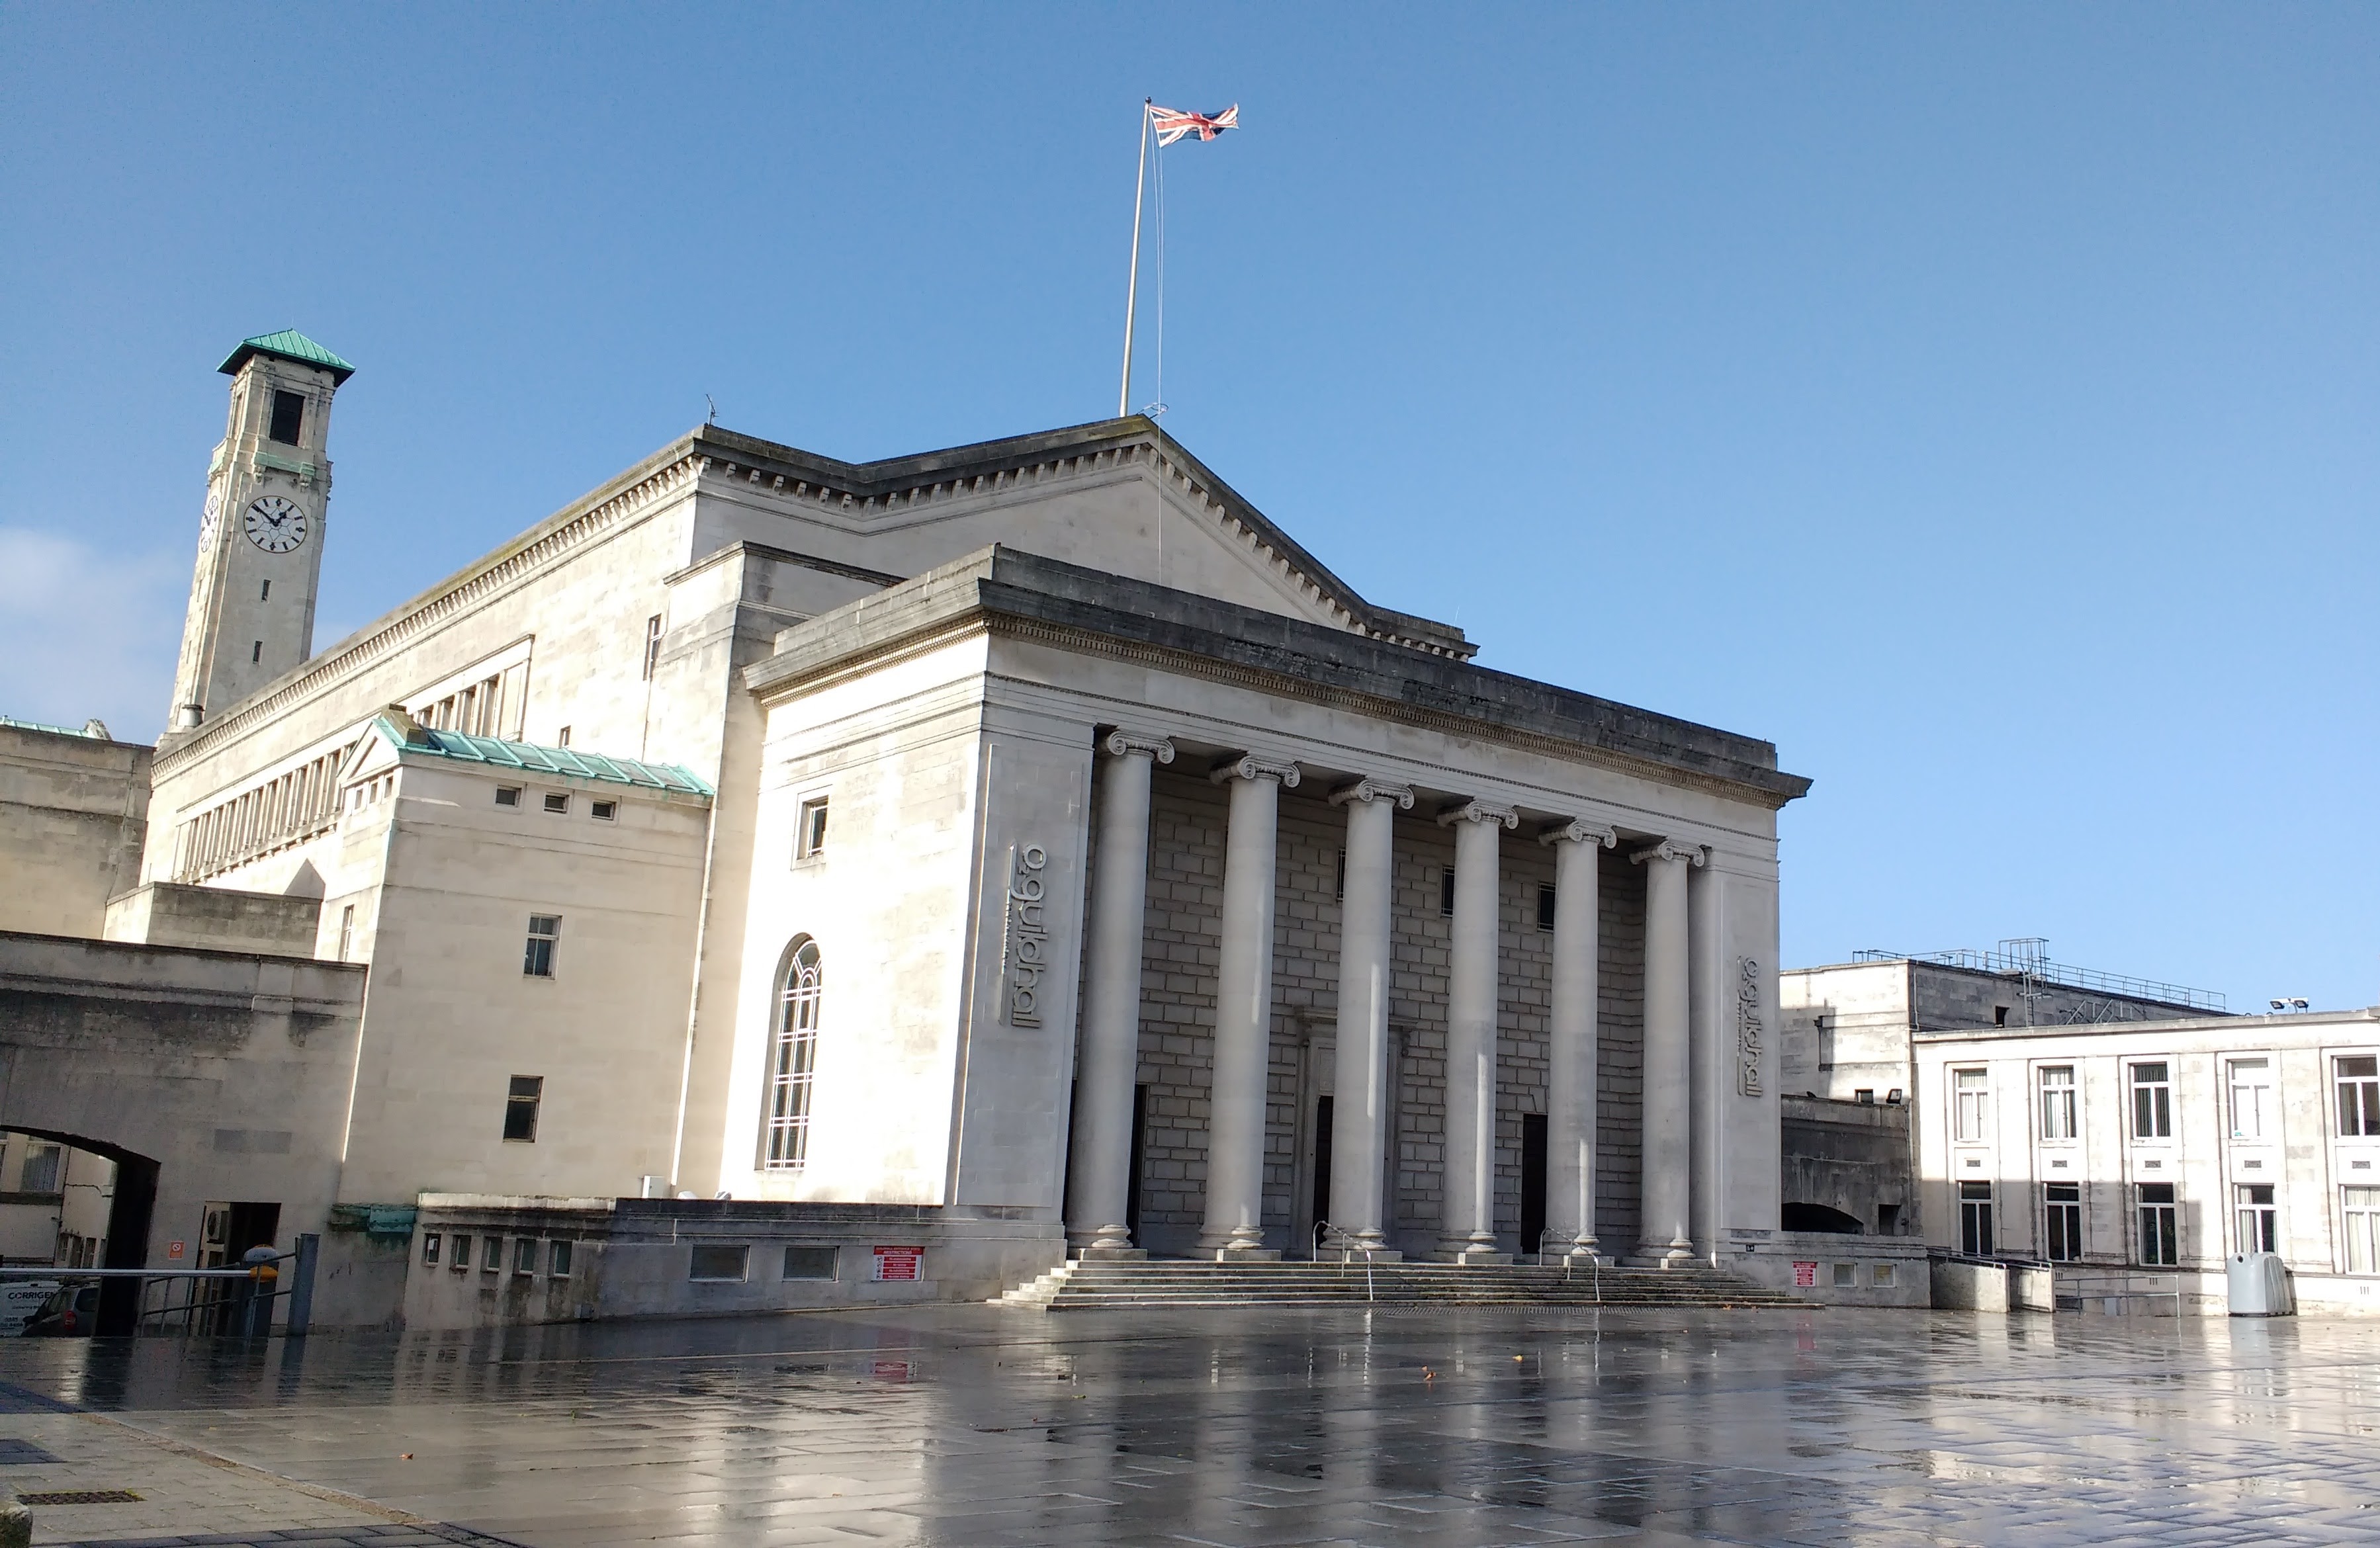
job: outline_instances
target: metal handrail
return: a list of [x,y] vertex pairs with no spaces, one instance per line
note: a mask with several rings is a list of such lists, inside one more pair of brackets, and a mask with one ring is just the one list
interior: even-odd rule
[[[1371,1305],[1375,1300],[1375,1284],[1373,1273],[1373,1258],[1376,1249],[1366,1246],[1343,1246],[1338,1250],[1341,1253],[1341,1278],[1344,1278],[1350,1253],[1360,1251],[1364,1255],[1366,1273],[1366,1302]],[[1316,1250],[1318,1253],[1323,1237],[1332,1228],[1327,1219],[1316,1222],[1315,1232]]]

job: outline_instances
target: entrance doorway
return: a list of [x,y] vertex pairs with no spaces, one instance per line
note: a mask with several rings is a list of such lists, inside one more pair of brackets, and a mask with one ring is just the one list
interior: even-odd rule
[[1520,1200],[1520,1251],[1524,1253],[1541,1253],[1548,1222],[1548,1127],[1546,1114],[1528,1114],[1522,1117],[1522,1150]]
[[1316,1099],[1311,1172],[1313,1180],[1309,1217],[1318,1234],[1329,1216],[1332,1148],[1333,1095],[1324,1094]]
[[1125,1226],[1131,1240],[1140,1246],[1140,1217],[1148,1089],[1146,1083],[1136,1083],[1134,1089],[1129,1155]]

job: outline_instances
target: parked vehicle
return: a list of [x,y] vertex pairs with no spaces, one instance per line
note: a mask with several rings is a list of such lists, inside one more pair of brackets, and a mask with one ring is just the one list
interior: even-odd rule
[[25,1336],[90,1336],[94,1333],[100,1291],[98,1284],[64,1285],[49,1296],[25,1326]]

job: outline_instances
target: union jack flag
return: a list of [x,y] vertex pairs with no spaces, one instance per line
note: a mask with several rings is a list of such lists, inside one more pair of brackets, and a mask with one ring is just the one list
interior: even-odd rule
[[1210,115],[1152,105],[1148,109],[1160,146],[1168,146],[1194,132],[1203,140],[1212,141],[1222,130],[1238,128],[1237,107],[1236,103],[1230,108]]

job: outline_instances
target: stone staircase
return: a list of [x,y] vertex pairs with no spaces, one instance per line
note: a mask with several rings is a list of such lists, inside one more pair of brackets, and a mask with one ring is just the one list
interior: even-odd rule
[[993,1300],[997,1304],[1050,1312],[1114,1308],[1283,1306],[1531,1305],[1585,1307],[1812,1308],[1815,1304],[1703,1264],[1671,1269],[1511,1265],[1460,1265],[1436,1263],[1340,1264],[1333,1262],[1227,1263],[1190,1260],[1151,1260],[1135,1262],[1068,1262]]

